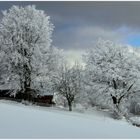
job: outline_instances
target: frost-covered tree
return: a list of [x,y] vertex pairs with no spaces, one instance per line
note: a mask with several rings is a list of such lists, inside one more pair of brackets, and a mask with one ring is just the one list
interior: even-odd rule
[[63,51],[58,49],[54,47],[53,47],[50,53],[50,60],[48,61],[47,62],[42,68],[41,70],[40,68],[40,73],[36,76],[35,77],[33,83],[34,89],[38,90],[38,89],[40,90],[40,94],[54,94],[53,86],[54,84],[53,80],[57,77],[58,77],[62,62],[63,62]]
[[71,68],[66,65],[63,65],[60,70],[58,77],[57,76],[54,80],[54,88],[57,93],[66,99],[69,107],[69,111],[72,111],[72,106],[74,101],[78,98],[81,91],[81,67],[77,64],[76,64],[72,67]]
[[0,53],[0,89],[3,89],[5,84],[5,79],[9,78],[8,77],[8,66],[5,56],[4,58],[5,54],[2,50]]
[[21,91],[25,93],[27,90],[32,88],[35,89],[38,83],[39,79],[38,77],[42,77],[47,76],[54,71],[56,63],[55,61],[58,60],[55,48],[51,47],[51,42],[52,42],[51,38],[53,29],[54,27],[50,21],[50,17],[43,11],[41,10],[37,10],[35,6],[25,6],[27,7],[12,6],[9,10],[3,11],[3,17],[0,23],[0,38],[2,50],[5,52],[5,57],[7,58],[9,66],[9,79],[16,81],[16,88]]
[[84,58],[86,62],[85,75],[86,79],[84,82],[86,86],[86,90],[88,88],[89,98],[93,100],[96,98],[100,98],[102,103],[110,99],[111,99],[112,102],[114,107],[115,112],[118,114],[120,113],[120,105],[123,99],[125,98],[135,90],[136,90],[136,85],[137,79],[139,75],[139,70],[138,57],[132,48],[128,46],[121,45],[115,44],[110,41],[99,40],[96,44],[93,49],[88,52],[84,57]]

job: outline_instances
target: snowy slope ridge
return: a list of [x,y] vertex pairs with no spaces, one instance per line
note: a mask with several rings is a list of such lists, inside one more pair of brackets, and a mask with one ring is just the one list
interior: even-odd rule
[[17,103],[13,103],[6,101],[1,100],[0,103],[0,113],[1,111],[0,120],[0,138],[55,138],[81,138],[79,139],[86,138],[128,138],[126,139],[133,138],[140,138],[140,128],[132,126],[127,122],[123,121],[114,120],[110,118],[104,116],[96,115],[96,111],[95,114],[89,115],[80,113],[70,112],[55,110],[51,110],[51,108],[36,107],[32,106],[27,106]]

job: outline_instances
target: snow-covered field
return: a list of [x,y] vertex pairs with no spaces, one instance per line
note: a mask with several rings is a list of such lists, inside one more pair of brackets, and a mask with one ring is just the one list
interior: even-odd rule
[[26,106],[18,103],[1,100],[0,101],[0,138],[55,138],[81,138],[79,139],[86,138],[128,138],[126,139],[133,138],[140,138],[140,128],[133,126],[132,126],[127,122],[123,120],[122,121],[118,120],[114,120],[106,116],[99,113],[94,112],[89,115],[84,113],[69,112],[67,111],[58,110],[54,108],[49,108],[33,106]]

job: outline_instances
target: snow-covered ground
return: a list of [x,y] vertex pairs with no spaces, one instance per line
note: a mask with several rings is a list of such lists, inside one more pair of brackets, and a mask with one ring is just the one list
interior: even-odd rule
[[90,114],[71,112],[66,111],[58,110],[54,108],[49,108],[33,106],[26,106],[18,103],[1,100],[0,101],[0,138],[55,138],[94,138],[128,138],[126,139],[133,138],[140,138],[140,128],[131,125],[127,122],[123,120],[122,121],[118,120],[114,120],[106,116],[99,113],[94,112]]

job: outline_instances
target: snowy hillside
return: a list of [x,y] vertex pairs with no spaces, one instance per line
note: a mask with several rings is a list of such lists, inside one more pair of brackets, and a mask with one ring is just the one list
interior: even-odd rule
[[21,104],[1,100],[0,103],[0,113],[1,111],[0,120],[0,138],[128,138],[140,138],[140,128],[132,126],[127,122],[123,121],[114,120],[110,118],[104,116],[100,116],[100,114],[95,114],[89,115],[81,113],[70,112],[62,111],[50,108],[39,107],[29,106],[25,106]]

